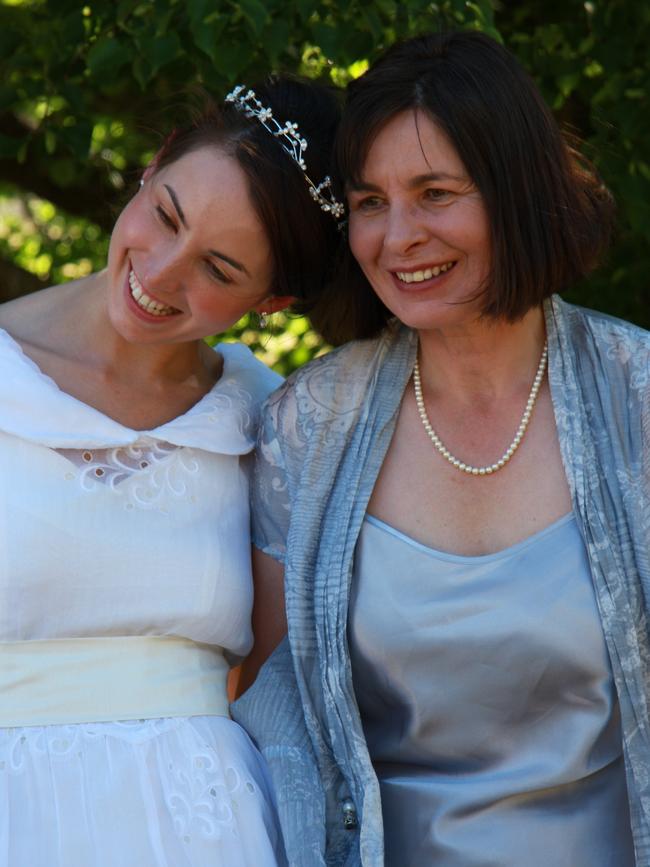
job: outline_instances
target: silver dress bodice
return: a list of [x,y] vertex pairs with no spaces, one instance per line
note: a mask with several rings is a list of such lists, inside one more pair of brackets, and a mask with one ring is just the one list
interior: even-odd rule
[[370,755],[380,782],[388,867],[634,867],[634,858],[622,752],[619,711],[584,547],[573,516],[567,516],[520,543],[489,556],[463,557],[431,550],[370,516],[365,520],[356,553],[349,625],[349,637],[354,684]]

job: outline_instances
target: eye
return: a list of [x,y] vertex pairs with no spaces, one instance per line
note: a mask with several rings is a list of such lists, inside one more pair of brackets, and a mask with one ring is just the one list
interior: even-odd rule
[[425,199],[437,203],[443,203],[450,200],[454,194],[451,191],[439,188],[427,188],[424,193]]
[[211,278],[225,284],[232,283],[232,279],[220,268],[215,263],[210,260],[206,260],[206,269]]
[[379,210],[383,206],[384,201],[380,196],[372,195],[361,197],[350,197],[349,205],[352,210],[363,212],[371,212]]
[[156,211],[161,222],[168,228],[169,228],[175,232],[176,230],[176,225],[174,221],[162,207],[159,205],[156,207]]

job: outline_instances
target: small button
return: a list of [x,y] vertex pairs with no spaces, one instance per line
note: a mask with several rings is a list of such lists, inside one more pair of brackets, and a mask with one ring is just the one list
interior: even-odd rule
[[345,799],[342,804],[343,818],[343,823],[345,830],[355,830],[358,826],[357,812],[353,801],[350,799]]

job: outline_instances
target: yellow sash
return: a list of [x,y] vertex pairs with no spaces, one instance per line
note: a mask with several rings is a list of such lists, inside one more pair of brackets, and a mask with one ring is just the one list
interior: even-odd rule
[[177,637],[121,636],[113,637],[0,642],[0,726],[12,727],[205,715],[228,716],[226,681],[229,667],[220,648]]

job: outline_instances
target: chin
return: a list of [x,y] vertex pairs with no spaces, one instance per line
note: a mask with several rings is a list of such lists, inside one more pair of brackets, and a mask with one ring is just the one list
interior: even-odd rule
[[479,305],[475,302],[457,302],[435,301],[428,303],[422,304],[419,310],[415,305],[400,305],[401,309],[396,311],[395,315],[406,325],[414,329],[422,331],[449,328],[463,328],[474,325],[481,320],[481,311]]

